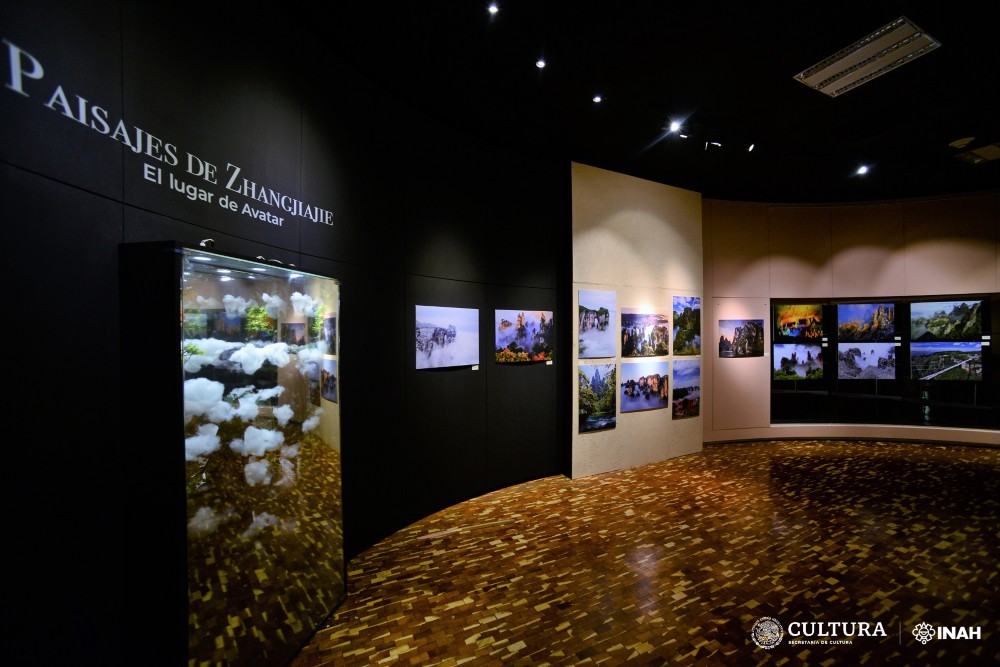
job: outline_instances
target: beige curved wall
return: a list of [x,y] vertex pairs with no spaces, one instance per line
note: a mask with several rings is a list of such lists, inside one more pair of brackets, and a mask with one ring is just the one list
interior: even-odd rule
[[[815,298],[819,299],[966,294],[1000,292],[1000,192],[893,202],[832,205],[787,205],[702,199],[704,282],[703,336],[710,341],[717,320],[741,317],[769,320],[768,308],[771,298]],[[817,437],[903,439],[1000,445],[1000,432],[994,430],[887,425],[839,424],[770,425],[770,374],[747,364],[717,364],[713,354],[703,354],[702,411],[705,443],[747,439]],[[744,360],[769,365],[769,358]]]

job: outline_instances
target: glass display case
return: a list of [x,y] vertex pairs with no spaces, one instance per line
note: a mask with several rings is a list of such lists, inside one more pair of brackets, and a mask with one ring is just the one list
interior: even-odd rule
[[[341,499],[341,456],[338,372],[339,281],[286,266],[216,254],[205,249],[174,246],[166,252],[173,264],[176,345],[173,364],[180,376],[162,378],[167,386],[179,387],[183,399],[172,404],[179,427],[159,446],[172,449],[161,460],[145,455],[153,483],[165,492],[151,503],[167,502],[159,517],[178,539],[183,530],[188,664],[286,665],[342,600],[346,590]],[[123,299],[137,300],[143,275],[155,266],[140,259],[143,249],[129,248],[122,268],[137,284],[122,276]],[[149,548],[174,548],[170,537],[156,536]],[[142,318],[138,303],[130,304],[122,320]],[[126,376],[155,380],[127,363]],[[143,301],[147,313],[171,305]],[[180,493],[172,484],[183,490],[183,529],[179,526]],[[144,429],[140,421],[132,421],[133,429]],[[154,276],[146,285],[164,281]]]

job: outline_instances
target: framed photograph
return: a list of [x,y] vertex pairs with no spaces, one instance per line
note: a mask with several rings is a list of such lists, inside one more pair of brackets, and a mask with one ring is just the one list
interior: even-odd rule
[[518,363],[551,361],[553,357],[553,347],[555,340],[553,311],[523,310],[495,310],[495,358],[497,363]]
[[930,342],[937,341],[980,341],[983,331],[982,300],[957,301],[913,302],[910,306],[910,341]]
[[896,378],[896,344],[892,342],[840,342],[838,346],[838,379],[885,379],[892,380]]
[[338,387],[337,360],[325,358],[322,361],[322,365],[320,373],[320,392],[323,399],[334,403],[338,403]]
[[416,347],[416,368],[420,369],[477,365],[479,361],[479,309],[416,305],[415,309]]
[[719,320],[719,358],[763,357],[764,353],[764,320]]
[[621,408],[621,413],[667,408],[671,406],[672,400],[669,390],[669,361],[651,361],[621,363],[621,378],[620,382]]
[[882,342],[894,340],[895,328],[895,306],[891,303],[860,303],[856,304],[838,304],[837,308],[838,316],[838,341],[865,341]]
[[673,404],[672,411],[672,418],[677,419],[695,417],[700,414],[700,360],[676,360],[673,362],[672,393]]
[[320,346],[324,354],[337,355],[337,338],[336,315],[323,318],[320,338],[321,344]]
[[306,344],[306,324],[303,322],[291,323],[281,322],[280,340],[288,345],[303,346]]
[[815,343],[774,343],[773,348],[773,380],[823,380],[823,349],[820,343]]
[[621,311],[621,357],[630,357],[668,356],[670,352],[670,317],[669,313],[646,309],[629,307],[623,307]]
[[617,328],[615,323],[617,310],[615,291],[589,290],[579,289],[578,328],[579,358],[588,358],[614,357],[617,353]]
[[773,309],[774,328],[773,335],[775,339],[820,339],[824,333],[823,327],[822,304],[815,303],[807,304],[774,304]]
[[616,428],[616,402],[617,386],[615,364],[578,364],[578,398],[579,432],[582,433]]
[[983,377],[983,358],[981,342],[961,341],[934,341],[932,342],[912,342],[910,346],[910,371],[912,379],[937,381],[952,380],[964,380],[981,381]]
[[680,356],[695,356],[701,354],[701,301],[700,297],[684,296],[673,296],[673,354]]

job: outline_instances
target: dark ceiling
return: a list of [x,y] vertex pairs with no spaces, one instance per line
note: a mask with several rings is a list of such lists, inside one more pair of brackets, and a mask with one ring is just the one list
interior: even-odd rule
[[[1000,159],[973,166],[956,155],[1000,142],[1000,42],[995,21],[965,2],[712,3],[624,1],[498,0],[499,13],[490,17],[487,0],[403,2],[333,2],[323,3],[312,18],[329,29],[330,46],[359,71],[428,114],[492,142],[537,155],[578,162],[699,192],[706,198],[790,203],[868,201],[989,191],[1000,188]],[[792,78],[803,70],[903,15],[940,43],[941,47],[834,99]],[[684,119],[688,139],[662,132],[671,119]],[[864,178],[854,173],[862,162],[872,167]],[[964,148],[951,147],[951,141],[974,137]],[[543,70],[534,65],[540,56],[548,63]]]

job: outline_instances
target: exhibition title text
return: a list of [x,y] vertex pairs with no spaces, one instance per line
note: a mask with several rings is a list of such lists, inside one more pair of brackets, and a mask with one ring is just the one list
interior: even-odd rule
[[[142,176],[146,181],[167,186],[191,200],[217,204],[221,207],[278,226],[283,226],[285,214],[328,225],[334,224],[332,212],[260,184],[245,176],[242,168],[230,162],[221,167],[193,153],[180,151],[178,147],[137,126],[128,124],[121,118],[113,119],[104,107],[94,104],[80,94],[68,93],[60,83],[53,88],[44,88],[44,106],[87,128],[122,144],[150,161],[143,165]],[[44,69],[41,62],[28,52],[3,38],[9,60],[8,77],[5,83],[6,88],[25,97],[32,97],[35,85],[44,78]],[[173,167],[182,168],[187,175],[179,177],[168,170]],[[225,191],[220,197],[208,186],[221,186]],[[240,196],[250,200],[241,206],[232,196]],[[279,213],[257,207],[261,205],[275,210]]]

